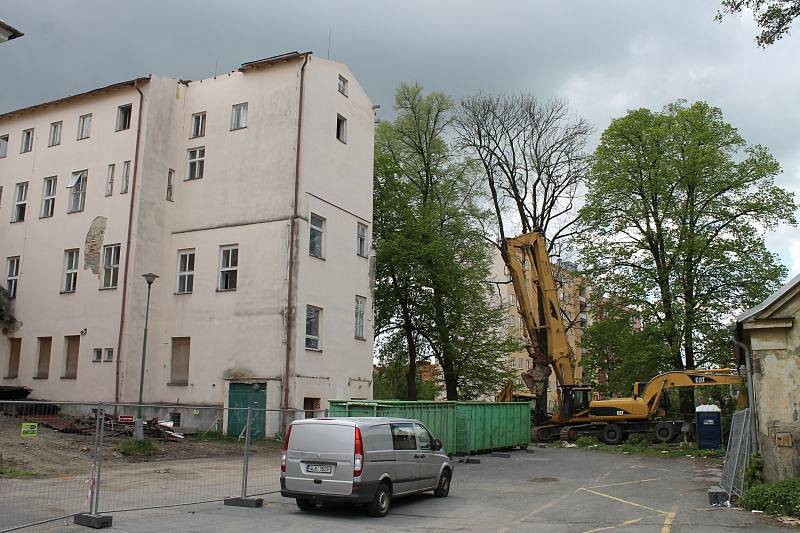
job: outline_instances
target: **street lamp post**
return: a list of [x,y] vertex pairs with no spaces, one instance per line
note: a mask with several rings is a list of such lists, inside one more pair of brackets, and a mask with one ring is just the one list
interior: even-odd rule
[[145,316],[141,365],[137,409],[137,414],[135,422],[135,438],[139,441],[143,441],[142,401],[146,354],[150,296],[152,283],[159,277],[152,273],[147,273],[142,276],[147,283],[147,291],[146,312]]

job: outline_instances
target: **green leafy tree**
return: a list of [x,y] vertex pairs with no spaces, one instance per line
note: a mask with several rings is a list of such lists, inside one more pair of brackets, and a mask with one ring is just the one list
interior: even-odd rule
[[[777,288],[786,270],[764,244],[764,233],[782,223],[796,224],[794,194],[774,185],[773,180],[780,170],[777,162],[764,146],[748,145],[733,126],[724,121],[721,110],[701,101],[690,105],[680,101],[667,106],[660,112],[638,108],[611,122],[596,149],[581,216],[585,231],[581,254],[586,273],[596,286],[595,292],[638,312],[644,329],[662,342],[664,349],[651,352],[674,370],[731,364],[732,360],[724,324],[733,311],[756,304]],[[689,399],[684,394],[682,409],[690,410]]]
[[502,324],[492,319],[496,311],[488,295],[490,249],[483,236],[481,222],[487,215],[480,207],[480,189],[468,163],[455,157],[445,139],[452,122],[453,101],[441,93],[424,94],[421,86],[401,84],[396,93],[397,118],[378,127],[376,134],[375,177],[376,331],[396,355],[401,348],[406,362],[406,391],[409,399],[417,399],[417,362],[432,355],[440,365],[447,398],[454,400],[495,381],[508,372],[503,356],[508,345],[508,336]]
[[722,10],[717,13],[716,20],[721,21],[725,14],[741,13],[745,8],[752,12],[759,27],[762,31],[756,38],[757,45],[764,47],[771,45],[789,33],[792,22],[800,15],[800,0],[722,0]]

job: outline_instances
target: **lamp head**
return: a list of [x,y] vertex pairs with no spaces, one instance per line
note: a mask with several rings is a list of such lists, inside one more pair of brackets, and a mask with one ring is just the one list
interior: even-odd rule
[[159,276],[153,273],[147,273],[142,275],[149,287]]

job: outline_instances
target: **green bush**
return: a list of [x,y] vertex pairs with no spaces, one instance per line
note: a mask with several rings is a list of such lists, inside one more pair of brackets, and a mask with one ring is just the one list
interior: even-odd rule
[[575,442],[576,445],[581,448],[584,448],[597,445],[597,440],[591,436],[582,435],[577,438]]
[[760,510],[772,515],[800,516],[800,479],[787,479],[776,482],[756,484],[747,489],[741,501],[744,508],[750,510]]
[[751,454],[745,474],[745,487],[753,487],[766,481],[763,476],[763,460],[760,454]]
[[119,443],[117,446],[118,451],[123,455],[128,456],[150,456],[156,453],[158,449],[156,445],[152,441],[147,439],[140,441],[133,439],[129,439]]

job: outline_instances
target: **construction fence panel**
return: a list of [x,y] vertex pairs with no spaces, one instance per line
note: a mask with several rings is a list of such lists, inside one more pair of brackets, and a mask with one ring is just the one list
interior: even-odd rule
[[734,496],[741,497],[744,490],[744,476],[749,458],[751,446],[749,429],[751,412],[749,408],[736,412],[733,416],[727,444],[726,456],[724,461],[721,485],[727,494],[729,499]]

